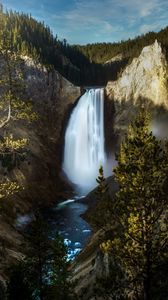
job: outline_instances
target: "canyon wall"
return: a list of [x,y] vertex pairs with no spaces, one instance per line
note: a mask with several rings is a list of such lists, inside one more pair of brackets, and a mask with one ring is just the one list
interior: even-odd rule
[[12,133],[16,136],[20,136],[28,139],[28,154],[25,160],[21,165],[19,169],[14,169],[13,176],[26,187],[23,198],[30,198],[45,204],[46,200],[54,201],[59,190],[61,194],[61,183],[60,179],[61,165],[61,158],[62,147],[64,140],[64,136],[63,132],[69,111],[81,93],[80,88],[75,86],[60,75],[57,71],[53,70],[48,71],[45,67],[35,62],[31,59],[27,57],[23,57],[22,69],[24,78],[25,88],[25,93],[24,97],[32,100],[33,104],[33,108],[38,115],[38,120],[32,123],[19,120],[10,124],[5,130]]
[[[21,259],[23,248],[23,237],[16,225],[16,218],[26,214],[40,206],[43,207],[67,197],[66,191],[69,188],[66,182],[62,179],[61,168],[61,153],[63,145],[64,135],[63,131],[68,118],[69,113],[77,99],[81,95],[80,87],[76,87],[60,75],[57,71],[53,70],[48,71],[45,67],[35,62],[28,57],[23,57],[22,68],[25,86],[25,93],[23,96],[33,101],[33,110],[36,111],[39,117],[37,121],[31,123],[21,120],[12,122],[4,129],[7,133],[11,133],[16,137],[28,138],[27,154],[25,160],[18,165],[13,171],[8,173],[6,168],[0,165],[0,176],[5,175],[13,180],[17,180],[19,184],[24,186],[24,190],[1,202],[0,213],[0,252],[2,259],[0,263],[0,281],[6,280],[6,269],[13,263]],[[0,134],[4,134],[2,128]]]
[[129,122],[133,119],[138,110],[140,106],[145,106],[149,111],[152,115],[154,119],[156,118],[160,119],[160,114],[164,114],[168,109],[168,67],[165,55],[160,44],[156,40],[154,44],[151,45],[144,48],[138,58],[134,58],[131,64],[126,67],[125,70],[121,73],[120,77],[117,81],[109,82],[106,87],[106,96],[108,100],[112,101],[114,108],[114,124],[113,129],[117,135],[122,135],[125,131]]

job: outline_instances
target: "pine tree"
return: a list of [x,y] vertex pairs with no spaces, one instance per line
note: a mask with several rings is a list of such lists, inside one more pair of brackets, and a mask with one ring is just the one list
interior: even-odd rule
[[[116,205],[113,214],[115,221],[118,225],[118,230],[115,237],[112,241],[111,245],[113,254],[118,258],[120,264],[125,271],[125,275],[127,279],[127,289],[132,290],[138,299],[148,300],[159,299],[154,296],[152,290],[156,270],[159,265],[163,265],[167,263],[167,257],[166,253],[167,245],[167,225],[166,221],[168,204],[168,199],[166,190],[167,180],[168,160],[166,154],[161,145],[161,142],[157,140],[149,130],[149,118],[147,113],[142,109],[134,123],[130,125],[127,136],[121,146],[120,152],[117,156],[118,165],[114,171],[116,179],[119,185],[119,190],[116,196]],[[160,294],[165,289],[161,285],[165,282],[160,277]]]
[[[40,299],[41,300],[58,300],[69,299],[69,293],[71,293],[70,286],[67,281],[68,275],[69,275],[68,270],[67,253],[67,249],[64,243],[62,238],[57,234],[55,238],[49,238],[50,232],[48,226],[39,213],[36,213],[36,220],[34,220],[30,226],[28,234],[26,238],[28,242],[25,251],[25,258],[22,264],[21,275],[18,277],[22,279],[20,287],[21,290],[25,285],[29,291],[28,295],[31,294],[32,300]],[[9,283],[10,290],[7,292],[9,293],[15,290],[15,283],[16,285],[18,296],[21,291],[17,283],[14,276],[15,272],[19,270],[18,268],[14,268],[14,272],[11,277]],[[13,299],[11,294],[9,299]]]
[[10,176],[7,176],[12,169],[16,167],[25,156],[28,139],[19,138],[15,139],[13,135],[9,133],[6,133],[6,128],[13,122],[21,119],[29,122],[37,119],[37,114],[32,109],[32,102],[25,98],[25,88],[22,69],[21,70],[22,62],[19,51],[18,53],[15,48],[15,44],[17,44],[17,34],[16,21],[14,25],[12,12],[4,14],[2,9],[0,9],[0,59],[1,63],[0,74],[0,141],[0,160],[3,168],[6,169],[5,176],[1,176],[0,181],[0,199],[6,198],[21,190],[22,187],[16,182],[10,180]]
[[[32,110],[32,103],[28,99],[24,100],[25,94],[25,89],[23,77],[23,73],[21,69],[22,61],[20,55],[20,53],[15,51],[14,42],[15,36],[13,31],[12,24],[10,18],[6,17],[1,13],[0,18],[2,14],[2,19],[0,25],[0,56],[2,60],[2,67],[0,73],[0,86],[2,89],[3,93],[1,92],[0,98],[0,102],[1,110],[3,110],[3,117],[1,112],[0,125],[0,129],[5,127],[12,120],[25,119],[29,121],[37,118],[37,116]],[[6,116],[4,116],[6,112]]]
[[39,213],[36,216],[36,220],[32,222],[31,227],[30,225],[29,233],[27,237],[28,245],[26,249],[25,270],[26,271],[25,275],[25,279],[30,289],[30,290],[34,291],[35,296],[34,298],[38,297],[42,300],[44,300],[44,295],[45,285],[47,285],[48,275],[49,270],[48,266],[50,247],[50,242],[48,237],[49,235],[49,229],[47,224],[43,220]]
[[50,283],[52,283],[48,286],[47,295],[47,299],[50,300],[76,300],[75,296],[73,292],[73,288],[71,282],[68,280],[69,276],[69,270],[68,272],[69,263],[67,260],[67,248],[64,244],[64,242],[61,236],[57,233],[54,238],[52,242],[52,249],[51,262],[50,271],[51,269],[50,278]]
[[108,185],[104,176],[104,171],[102,166],[100,166],[99,170],[99,174],[97,179],[96,180],[98,184],[97,191],[96,189],[95,195],[94,195],[97,201],[95,211],[97,212],[90,215],[89,218],[90,223],[97,229],[106,229],[107,231],[107,226],[109,226],[111,217],[111,210],[112,202],[109,196],[109,192]]

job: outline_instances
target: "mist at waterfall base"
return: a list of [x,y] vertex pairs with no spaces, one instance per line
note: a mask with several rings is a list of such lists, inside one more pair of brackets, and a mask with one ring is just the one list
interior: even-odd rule
[[105,151],[104,122],[104,88],[87,89],[85,94],[81,96],[76,106],[72,112],[70,118],[66,131],[65,138],[64,156],[63,169],[69,179],[75,186],[76,190],[78,194],[85,194],[92,190],[97,184],[96,179],[99,173],[99,167],[103,165],[105,176],[111,175],[112,169],[112,160],[109,162],[107,159]]
[[72,182],[76,189],[76,194],[73,199],[69,199],[58,204],[50,210],[47,214],[47,219],[51,229],[51,237],[54,237],[56,232],[59,232],[68,248],[68,260],[73,260],[86,245],[92,233],[90,225],[82,217],[88,208],[84,201],[80,199],[96,186],[96,181],[99,171],[100,165],[104,166],[105,176],[111,175],[112,171],[112,158],[110,162],[106,157],[105,148],[104,125],[104,88],[97,88],[95,89],[88,89],[78,102],[71,114],[65,135],[65,141],[64,154],[63,169],[70,181]]

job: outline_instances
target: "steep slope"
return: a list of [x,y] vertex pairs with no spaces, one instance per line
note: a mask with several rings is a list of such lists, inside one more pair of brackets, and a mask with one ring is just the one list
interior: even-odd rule
[[72,82],[77,85],[105,85],[108,80],[114,80],[117,78],[117,74],[127,63],[127,58],[112,64],[106,65],[94,62],[94,59],[90,60],[77,46],[69,45],[65,39],[59,40],[57,36],[54,36],[51,29],[42,22],[39,22],[30,15],[9,11],[4,11],[1,5],[0,14],[0,21],[1,19],[0,29],[1,41],[5,35],[5,39],[7,42],[7,37],[10,37],[11,45],[14,50],[22,54],[30,56],[34,59],[38,58],[39,60],[49,68],[54,67],[63,76]]
[[109,97],[119,101],[119,102],[132,100],[134,105],[140,97],[148,99],[152,101],[156,105],[162,105],[168,108],[168,103],[167,82],[168,78],[167,71],[167,64],[165,56],[162,51],[161,45],[156,40],[154,44],[150,46],[145,47],[138,58],[134,58],[131,64],[127,66],[122,75],[116,82],[109,82],[106,87],[107,95]]
[[[21,169],[17,170],[14,175],[25,179],[28,184],[29,182],[29,187],[34,186],[34,191],[29,198],[35,198],[41,202],[56,194],[59,189],[57,185],[57,180],[60,174],[56,174],[56,170],[60,172],[61,160],[61,148],[63,140],[62,131],[66,122],[66,116],[70,108],[80,95],[80,87],[75,86],[63,77],[55,70],[49,72],[44,66],[34,61],[28,57],[23,57],[23,65],[22,65],[24,80],[26,88],[24,97],[32,98],[34,109],[39,115],[39,120],[34,123],[30,123],[28,124],[23,121],[19,121],[9,124],[8,131],[11,132],[17,136],[19,135],[29,139],[29,155],[25,162],[23,162]],[[23,171],[23,176],[19,173]],[[49,186],[45,184],[48,182]]]
[[[17,137],[28,138],[28,153],[25,160],[10,173],[0,163],[0,176],[6,174],[8,177],[18,181],[25,189],[20,193],[14,196],[9,199],[1,200],[0,215],[0,254],[2,258],[0,261],[0,281],[4,280],[11,265],[22,257],[22,251],[24,251],[23,238],[16,226],[16,218],[31,212],[36,208],[41,206],[44,207],[62,198],[66,197],[67,184],[62,180],[61,169],[61,156],[63,141],[63,135],[64,127],[67,121],[67,117],[75,102],[81,93],[80,88],[75,86],[63,77],[55,70],[48,72],[44,66],[34,61],[28,57],[23,57],[23,62],[22,66],[25,84],[26,88],[25,95],[32,99],[34,106],[34,110],[39,114],[39,121],[32,123],[28,123],[21,121],[12,122],[5,130]],[[0,135],[4,134],[1,128]]]
[[160,45],[157,41],[153,44],[144,48],[138,58],[134,58],[131,64],[127,66],[123,72],[118,80],[113,82],[108,82],[106,89],[106,94],[108,99],[113,101],[115,114],[114,128],[116,132],[119,131],[125,130],[128,123],[129,123],[136,111],[139,106],[144,105],[150,109],[151,113],[158,116],[160,110],[164,111],[168,110],[168,67],[165,55]]
[[131,62],[133,60],[132,59],[139,56],[141,52],[144,47],[152,44],[157,39],[164,47],[166,51],[167,54],[168,52],[168,26],[158,32],[149,32],[145,34],[135,37],[135,38],[113,43],[101,43],[89,44],[81,46],[79,45],[78,47],[81,52],[92,61],[98,63],[104,63],[109,60],[121,54],[122,54],[123,58],[129,58]]

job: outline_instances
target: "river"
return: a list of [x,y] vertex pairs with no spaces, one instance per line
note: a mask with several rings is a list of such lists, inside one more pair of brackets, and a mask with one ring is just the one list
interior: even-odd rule
[[54,237],[55,233],[59,232],[68,248],[68,260],[73,260],[79,252],[83,249],[91,235],[91,228],[89,225],[81,216],[87,209],[87,205],[86,205],[80,201],[81,197],[75,197],[74,199],[70,199],[60,203],[56,205],[51,208],[45,213],[45,217],[50,227],[50,237]]

